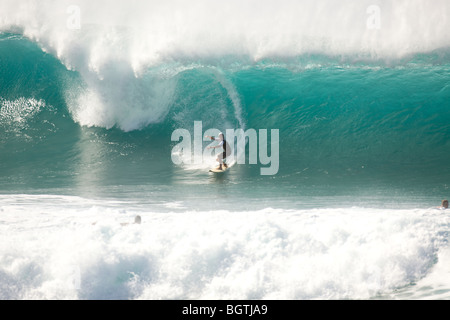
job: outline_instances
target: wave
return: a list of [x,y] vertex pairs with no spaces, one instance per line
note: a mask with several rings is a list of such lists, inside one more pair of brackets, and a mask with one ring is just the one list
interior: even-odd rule
[[[52,54],[68,69],[78,73],[82,83],[65,88],[65,100],[74,119],[82,125],[111,128],[116,125],[126,131],[135,130],[160,121],[165,118],[176,94],[177,86],[176,74],[190,68],[207,69],[218,77],[216,81],[226,89],[233,102],[237,120],[242,124],[239,96],[229,90],[232,86],[220,73],[225,59],[225,67],[236,67],[237,62],[242,69],[274,58],[277,65],[281,60],[302,57],[312,61],[311,55],[325,56],[334,59],[350,59],[351,63],[358,61],[393,61],[419,53],[428,53],[450,46],[448,37],[450,4],[446,1],[395,1],[378,1],[374,13],[372,1],[359,1],[357,5],[352,1],[263,1],[231,1],[217,3],[201,0],[187,3],[176,0],[160,3],[136,0],[125,6],[122,1],[98,1],[94,4],[89,1],[43,1],[39,2],[24,0],[18,2],[7,0],[0,5],[0,30],[15,30],[40,46],[44,51]],[[369,27],[374,15],[379,15],[377,28]]]
[[[0,4],[1,100],[1,126],[6,133],[2,137],[2,150],[23,150],[24,159],[40,159],[47,166],[48,153],[39,150],[64,150],[61,160],[68,172],[75,168],[66,162],[81,150],[101,152],[98,157],[78,156],[80,163],[111,163],[110,174],[132,157],[136,161],[158,154],[168,156],[154,167],[160,169],[171,153],[170,135],[178,127],[193,131],[194,121],[202,121],[204,129],[215,128],[224,132],[229,128],[280,129],[280,176],[295,181],[310,181],[322,177],[383,177],[389,180],[404,179],[409,182],[444,181],[449,174],[448,166],[450,133],[449,82],[450,57],[447,31],[449,6],[447,1],[418,1],[377,2],[381,12],[381,29],[367,29],[369,3],[363,1],[351,8],[349,2],[266,2],[256,7],[252,1],[242,4],[232,1],[222,4],[197,1],[198,6],[175,1],[160,4],[136,1],[127,10],[118,2],[70,2],[81,10],[81,29],[72,29],[65,25],[74,12],[66,1],[21,2],[19,10],[10,0]],[[2,166],[16,168],[16,155],[4,152]]]
[[[213,127],[225,132],[229,128],[280,129],[283,167],[299,172],[315,167],[323,174],[334,172],[360,173],[372,168],[377,171],[395,172],[399,169],[435,178],[449,173],[445,164],[449,156],[450,116],[448,105],[450,91],[448,73],[450,66],[443,54],[420,55],[391,67],[378,63],[349,63],[322,56],[305,56],[283,61],[265,60],[253,65],[232,57],[221,65],[204,63],[166,64],[148,69],[141,77],[135,77],[131,71],[113,69],[105,79],[88,79],[81,73],[67,70],[52,55],[44,53],[26,38],[3,34],[0,49],[8,54],[2,58],[2,77],[5,83],[1,90],[1,125],[5,132],[15,133],[1,137],[15,141],[21,137],[35,137],[34,141],[49,141],[44,138],[52,134],[62,139],[57,132],[65,132],[74,139],[78,139],[74,122],[87,127],[117,128],[125,132],[156,130],[155,135],[147,142],[155,145],[155,141],[169,140],[172,131],[180,127],[193,131],[194,121],[202,121],[204,130]],[[56,144],[67,145],[67,139]],[[327,162],[331,160],[334,164],[332,169]],[[127,144],[125,135],[121,143]]]

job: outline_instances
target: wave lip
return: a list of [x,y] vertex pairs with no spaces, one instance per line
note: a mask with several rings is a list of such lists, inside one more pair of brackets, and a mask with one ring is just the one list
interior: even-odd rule
[[[94,4],[86,0],[70,1],[41,1],[38,6],[34,1],[22,0],[18,11],[16,0],[4,0],[1,6],[0,30],[19,25],[25,35],[41,43],[43,47],[52,51],[70,66],[80,67],[77,62],[85,59],[92,70],[101,70],[106,61],[125,60],[138,69],[139,65],[170,60],[178,56],[195,57],[233,55],[247,55],[257,60],[271,56],[296,56],[311,52],[330,54],[362,53],[382,57],[396,57],[418,52],[427,52],[450,45],[448,37],[450,5],[446,0],[427,1],[423,0],[378,1],[374,6],[373,1],[360,1],[356,4],[349,0],[336,1],[326,0],[285,1],[281,2],[270,0],[261,1],[251,0],[244,3],[236,0],[212,3],[205,0],[195,0],[188,4],[179,0],[171,0],[160,3],[144,1],[134,1],[125,7],[121,1],[98,1]],[[73,15],[67,9],[77,5],[80,13],[80,29],[71,29],[67,25]],[[373,20],[379,21],[371,28]]]

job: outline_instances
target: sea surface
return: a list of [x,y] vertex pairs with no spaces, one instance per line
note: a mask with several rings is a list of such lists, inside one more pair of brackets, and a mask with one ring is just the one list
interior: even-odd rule
[[[450,299],[450,211],[439,209],[442,200],[450,198],[450,7],[449,1],[285,1],[161,1],[3,1],[0,5],[0,299]],[[234,163],[224,175],[207,172],[217,164],[213,153],[198,162],[174,163],[176,144],[171,135],[177,128],[189,131],[194,139],[195,123],[201,122],[203,136],[207,129],[268,131],[268,154],[278,166],[275,174],[263,175],[261,169],[270,166],[259,160],[250,164],[250,139],[245,146],[245,163]],[[192,138],[192,160],[212,142],[203,140],[196,148]],[[270,143],[271,129],[280,132],[274,148]],[[139,214],[142,224],[132,223]]]

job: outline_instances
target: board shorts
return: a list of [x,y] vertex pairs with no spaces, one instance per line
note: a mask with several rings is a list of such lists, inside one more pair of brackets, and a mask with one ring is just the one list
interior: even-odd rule
[[222,159],[223,160],[224,160],[229,156],[231,155],[231,150],[226,150],[228,151],[225,151],[220,154],[219,155],[218,157]]

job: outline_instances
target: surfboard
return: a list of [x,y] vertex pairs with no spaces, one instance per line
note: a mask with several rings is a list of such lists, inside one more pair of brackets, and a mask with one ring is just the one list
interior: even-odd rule
[[209,172],[217,173],[221,173],[226,172],[229,168],[230,167],[224,168],[221,170],[218,169],[218,167],[215,168],[211,169],[210,168]]

